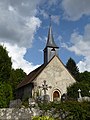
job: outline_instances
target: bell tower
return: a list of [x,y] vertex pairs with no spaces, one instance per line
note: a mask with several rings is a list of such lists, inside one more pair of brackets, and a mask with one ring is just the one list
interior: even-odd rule
[[56,44],[54,40],[52,30],[51,22],[50,20],[50,24],[49,28],[47,41],[46,46],[44,50],[44,64],[46,64],[51,60],[53,56],[57,55],[58,57],[58,52],[59,48]]

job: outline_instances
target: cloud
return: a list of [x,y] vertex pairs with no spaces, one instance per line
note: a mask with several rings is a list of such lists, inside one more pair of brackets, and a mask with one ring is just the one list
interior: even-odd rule
[[[27,51],[25,47],[18,47],[16,44],[12,46],[10,43],[4,43],[4,47],[5,46],[8,52],[8,54],[11,58],[12,62],[12,66],[14,69],[21,68],[28,74],[30,72],[39,66],[39,65],[34,66],[33,63],[31,63],[25,60],[24,57],[24,56],[26,52]],[[2,44],[3,46],[3,43],[1,43]]]
[[84,33],[85,34],[81,35],[77,32],[72,33],[71,38],[70,42],[71,40],[71,45],[68,45],[64,43],[63,46],[64,47],[70,51],[75,52],[76,55],[80,55],[84,57],[84,59],[83,59],[77,64],[79,67],[80,72],[86,71],[84,70],[90,71],[90,24],[87,24],[85,27]]
[[[58,15],[51,15],[51,21],[56,24],[58,25],[60,22],[60,16]],[[40,14],[45,18],[43,19],[50,19],[49,16],[50,18],[50,14],[49,14],[44,10],[40,10]]]
[[35,16],[37,10],[36,8],[39,2],[40,1],[33,0],[33,2],[30,2],[30,0],[13,0],[9,1],[11,0],[4,1],[6,0],[1,0],[0,3],[0,42],[6,42],[14,44],[18,44],[18,46],[23,47],[31,47],[35,32],[36,32],[37,28],[39,28],[41,23],[40,19],[36,17]]
[[[56,5],[57,5],[60,0],[48,0],[48,2],[49,6]],[[47,2],[47,1],[46,0],[46,2]]]
[[[56,1],[59,1],[57,0],[50,0],[47,2],[47,0],[32,0],[34,1],[28,0],[0,0],[0,44],[4,44],[4,46],[6,46],[7,51],[12,60],[12,66],[15,70],[17,68],[21,68],[27,73],[28,73],[34,69],[40,65],[38,65],[34,66],[32,62],[29,62],[24,59],[24,55],[26,54],[28,48],[32,47],[33,39],[34,41],[34,36],[37,30],[40,26],[41,24],[41,20],[37,17],[36,17],[38,13],[39,7],[39,6],[45,4],[43,3],[47,3],[48,6],[49,7],[53,5],[56,5]],[[44,17],[48,17],[46,16],[48,15],[43,12],[42,14],[44,14]],[[58,18],[57,17],[56,22],[58,22]]]
[[74,20],[74,21],[79,19],[84,15],[88,15],[86,16],[90,15],[90,0],[62,0],[62,7],[64,11],[64,18],[68,19],[69,20]]
[[41,0],[33,0],[32,2],[29,0],[0,0],[0,44],[4,44],[4,47],[5,45],[8,52],[8,53],[12,60],[12,66],[15,70],[17,68],[21,68],[27,73],[28,73],[34,69],[40,65],[38,65],[34,66],[32,62],[29,62],[24,59],[24,55],[25,55],[27,51],[28,50],[26,49],[31,47],[33,42],[34,36],[37,30],[40,26],[41,22],[39,18],[37,16],[36,18],[37,11],[38,13],[37,6],[40,4]]

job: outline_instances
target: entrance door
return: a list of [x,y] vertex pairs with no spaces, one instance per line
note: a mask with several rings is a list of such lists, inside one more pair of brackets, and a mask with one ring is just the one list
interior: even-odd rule
[[53,100],[59,100],[60,99],[60,95],[58,91],[55,91],[53,94]]

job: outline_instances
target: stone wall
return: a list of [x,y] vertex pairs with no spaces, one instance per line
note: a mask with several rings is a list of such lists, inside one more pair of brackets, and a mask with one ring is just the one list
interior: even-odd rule
[[0,120],[31,120],[31,113],[30,108],[19,108],[21,109],[17,108],[3,108],[1,109],[0,110]]

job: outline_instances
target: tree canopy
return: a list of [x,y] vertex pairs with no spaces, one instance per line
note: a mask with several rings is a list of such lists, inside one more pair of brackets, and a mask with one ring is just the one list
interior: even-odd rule
[[18,84],[24,79],[25,79],[26,75],[26,73],[21,69],[15,69],[17,70],[12,69],[10,77],[10,84],[11,84],[14,96],[15,98],[15,92]]
[[0,83],[0,108],[7,107],[8,107],[10,100],[14,98],[13,97],[12,89],[11,85],[7,84],[9,83],[3,83],[3,85],[1,81]]
[[90,96],[89,89],[90,91],[90,72],[86,71],[82,73],[80,73],[78,67],[76,65],[75,61],[71,58],[70,58],[67,63],[66,66],[66,67],[69,71],[75,78],[77,81],[77,82],[67,88],[67,94],[69,98],[77,99],[78,97],[78,89],[81,89],[81,92],[82,96]]
[[66,64],[66,67],[71,74],[72,74],[74,78],[78,81],[79,77],[79,70],[75,62],[71,57]]
[[82,97],[86,96],[90,96],[89,89],[90,91],[90,84],[81,82],[77,82],[75,83],[69,87],[67,89],[67,94],[69,98],[72,98],[77,100],[78,96],[78,90],[81,89],[81,93]]
[[3,82],[7,82],[9,80],[11,72],[12,66],[11,58],[8,56],[8,53],[4,47],[0,45],[0,81]]
[[20,81],[24,79],[26,74],[24,73],[22,69],[15,69],[17,70],[12,69],[12,64],[11,59],[8,55],[8,53],[4,47],[0,45],[0,107],[8,107],[10,100],[12,100],[14,96],[15,89],[17,85]]
[[84,73],[79,73],[79,80],[80,82],[84,82],[90,84],[90,72],[86,71],[82,72]]

